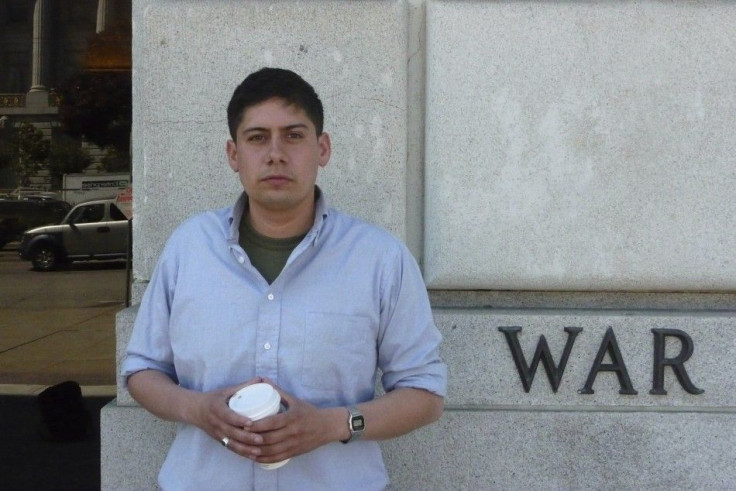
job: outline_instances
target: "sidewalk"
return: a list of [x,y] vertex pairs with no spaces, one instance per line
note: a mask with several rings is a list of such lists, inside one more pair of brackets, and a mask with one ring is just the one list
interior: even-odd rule
[[35,395],[46,387],[68,380],[76,380],[84,389],[85,395],[105,396],[115,394],[115,313],[124,308],[123,304],[116,303],[92,308],[59,308],[31,311],[8,308],[0,309],[0,394]]
[[16,244],[10,244],[0,251],[0,394],[19,395],[36,395],[46,387],[68,380],[73,380],[83,386],[85,395],[106,396],[115,394],[115,314],[125,307],[125,263],[104,262],[75,263],[72,267],[49,273],[39,273],[30,270],[30,264],[18,258]]

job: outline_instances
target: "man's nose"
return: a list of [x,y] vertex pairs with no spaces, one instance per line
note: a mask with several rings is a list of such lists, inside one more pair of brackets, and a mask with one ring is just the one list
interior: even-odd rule
[[269,162],[280,162],[284,161],[284,155],[283,146],[284,142],[278,137],[276,137],[271,139],[269,150]]

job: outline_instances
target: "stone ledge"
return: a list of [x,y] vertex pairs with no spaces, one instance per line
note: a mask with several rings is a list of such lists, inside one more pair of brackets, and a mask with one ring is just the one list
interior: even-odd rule
[[[592,408],[622,407],[675,408],[682,406],[693,408],[736,407],[736,368],[730,361],[736,349],[736,313],[732,312],[623,312],[562,310],[556,311],[499,311],[491,309],[434,309],[435,320],[443,335],[442,355],[449,368],[449,392],[446,403],[457,406],[478,406],[565,407],[584,406]],[[667,395],[651,395],[653,385],[654,335],[651,329],[675,329],[686,333],[693,340],[693,354],[683,365],[694,386],[705,391],[701,394],[688,393],[679,383],[672,368],[664,367],[663,387]],[[530,366],[541,335],[545,336],[555,364],[559,366],[563,349],[568,341],[567,327],[582,328],[572,344],[569,358],[556,393],[548,379],[543,363],[539,363],[529,391],[525,390],[505,335],[497,328],[506,326],[522,327],[517,337],[526,362]],[[609,327],[613,333],[632,386],[638,394],[620,394],[621,386],[615,372],[598,371],[592,385],[593,394],[579,394],[585,385]],[[666,336],[665,355],[668,359],[677,356],[682,348],[681,341]],[[610,354],[605,354],[602,364],[612,364]]]
[[[434,309],[435,320],[443,335],[442,355],[449,368],[449,390],[447,404],[459,406],[559,406],[614,407],[677,408],[681,406],[704,410],[722,407],[736,407],[736,367],[727,363],[731,353],[736,352],[736,337],[730,335],[736,328],[736,312],[626,312],[562,310],[554,311],[516,311],[485,309]],[[664,368],[664,388],[668,392],[666,396],[649,394],[653,381],[653,328],[678,329],[688,334],[694,342],[694,353],[684,366],[694,385],[706,391],[699,395],[687,393],[678,382],[671,368]],[[529,365],[541,334],[546,337],[554,362],[558,364],[567,339],[564,327],[577,326],[584,330],[576,337],[557,394],[552,389],[543,366],[539,364],[529,392],[525,392],[504,334],[498,330],[498,326],[520,326],[519,343]],[[603,371],[598,373],[592,386],[594,394],[582,395],[577,392],[584,387],[608,327],[612,328],[636,395],[619,395],[621,387],[615,374]],[[137,306],[118,312],[116,328],[118,371],[131,333]],[[117,398],[120,406],[137,406],[122,384],[122,379],[118,376]],[[667,357],[677,356],[681,348],[678,340],[670,340],[664,348]],[[610,363],[608,354],[603,362]]]
[[135,305],[118,312],[116,316],[116,363],[117,397],[116,401],[118,406],[136,406],[137,404],[133,399],[125,387],[124,381],[120,374],[121,364],[125,356],[127,346],[131,336],[134,322],[138,311],[139,305]]
[[736,481],[736,451],[733,444],[736,438],[736,420],[732,415],[716,414],[546,412],[455,412],[447,411],[439,422],[402,438],[385,442],[382,446],[394,489],[442,490],[447,489],[595,489],[608,490],[631,489],[730,489]]
[[[406,436],[381,443],[393,489],[443,490],[448,489],[537,489],[541,483],[548,489],[727,489],[736,481],[736,469],[732,464],[736,457],[736,420],[733,415],[702,413],[664,413],[484,411],[446,411],[440,421]],[[141,408],[117,407],[114,401],[102,409],[102,490],[154,489],[157,475],[175,431],[175,425],[159,420]]]
[[101,489],[106,490],[129,490],[156,489],[158,472],[164,461],[168,449],[174,436],[176,424],[160,420],[140,407],[119,407],[114,399],[101,410]]

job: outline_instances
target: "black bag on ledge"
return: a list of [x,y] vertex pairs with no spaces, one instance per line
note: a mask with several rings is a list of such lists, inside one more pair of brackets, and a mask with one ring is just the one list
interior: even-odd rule
[[67,381],[47,388],[40,393],[37,398],[44,425],[41,430],[42,437],[47,440],[60,442],[77,441],[84,440],[92,434],[90,426],[91,422],[91,416],[84,403],[82,396],[81,388],[77,382]]

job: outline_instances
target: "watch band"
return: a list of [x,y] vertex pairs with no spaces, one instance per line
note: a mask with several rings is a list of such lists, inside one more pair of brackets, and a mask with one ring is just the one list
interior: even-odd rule
[[363,414],[354,406],[350,406],[346,408],[349,414],[348,421],[348,428],[350,432],[350,437],[345,440],[341,440],[342,443],[346,444],[352,441],[360,438],[365,428],[365,420]]

